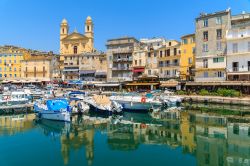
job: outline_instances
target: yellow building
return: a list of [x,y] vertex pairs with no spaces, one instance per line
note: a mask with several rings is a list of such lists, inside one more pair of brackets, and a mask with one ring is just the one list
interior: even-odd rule
[[180,66],[180,76],[181,80],[186,80],[188,81],[193,80],[194,75],[192,69],[194,69],[195,65],[195,34],[190,34],[188,35],[182,36],[181,40],[182,40],[180,48],[181,49]]
[[166,44],[160,48],[158,50],[158,59],[159,75],[161,79],[168,79],[175,78],[179,78],[180,68],[180,44],[178,41],[174,40],[168,40],[170,41],[166,41]]
[[14,46],[4,46],[0,47],[0,79],[5,79],[12,80],[19,79],[21,76],[21,60],[23,60],[23,54],[27,51],[23,48],[18,47]]
[[[60,68],[63,72],[63,79],[79,79],[79,56],[83,53],[89,52],[93,52],[94,50],[94,35],[93,28],[94,28],[92,20],[90,16],[88,16],[85,22],[85,33],[83,34],[77,32],[77,30],[73,30],[75,31],[71,33],[69,33],[69,26],[67,20],[65,19],[62,20],[60,28]],[[66,58],[71,61],[70,63],[66,63],[64,62]],[[77,62],[76,65],[73,61]]]
[[58,74],[55,73],[56,69],[60,67],[58,67],[58,62],[57,60],[58,56],[57,56],[52,53],[35,53],[37,54],[32,53],[28,53],[24,55],[24,59],[22,60],[21,61],[21,75],[22,79],[25,79],[31,81],[38,82],[42,82],[42,81],[46,82],[51,81],[56,78]]

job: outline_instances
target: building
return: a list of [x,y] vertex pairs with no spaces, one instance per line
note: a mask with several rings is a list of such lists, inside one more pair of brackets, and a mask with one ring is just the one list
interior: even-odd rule
[[248,13],[244,13],[231,17],[231,26],[227,33],[227,77],[229,81],[250,81],[250,14]]
[[74,79],[79,79],[79,60],[80,62],[79,56],[83,53],[89,52],[93,52],[94,50],[94,34],[93,30],[94,28],[92,20],[90,16],[88,16],[85,22],[85,33],[83,34],[78,33],[77,30],[73,30],[75,31],[71,33],[69,33],[69,26],[66,20],[67,19],[63,19],[60,27],[60,68],[63,72],[62,80],[67,79],[65,80]]
[[153,38],[151,39],[142,39],[141,41],[146,47],[147,53],[146,57],[146,61],[145,74],[150,77],[155,76],[159,77],[158,59],[158,49],[165,45],[166,41],[166,39],[162,38]]
[[182,36],[181,39],[182,40],[180,48],[181,52],[180,61],[180,79],[183,80],[188,81],[192,81],[194,78],[195,59],[195,34],[187,34],[189,35]]
[[[180,44],[178,41],[174,40],[168,40],[165,45],[158,49],[157,52],[155,52],[153,56],[156,57],[158,57],[158,62],[157,60],[159,71],[159,76],[161,80],[169,79],[174,78],[179,78],[180,72],[180,56],[181,58]],[[152,53],[151,56],[152,58]]]
[[39,83],[43,82],[47,82],[59,79],[59,73],[56,71],[59,71],[59,62],[58,64],[59,57],[51,52],[47,53],[37,52],[38,53],[27,53],[21,61],[21,78],[27,80]]
[[101,52],[94,52],[90,53],[84,53],[80,55],[80,67],[79,65],[80,71],[80,79],[86,81],[101,81],[106,82],[107,74],[107,58],[105,53]]
[[5,46],[0,47],[0,79],[10,79],[8,80],[20,79],[21,75],[21,60],[23,60],[24,53],[28,51],[26,49],[14,46],[5,45]]
[[132,66],[133,62],[133,53],[134,49],[139,43],[139,41],[133,37],[120,37],[122,38],[112,39],[108,40],[106,44],[107,48],[107,62],[108,68],[107,73],[108,71],[107,80],[109,82],[117,82],[130,81],[132,80],[133,70]]
[[225,81],[226,79],[226,31],[229,29],[230,25],[231,9],[226,9],[228,10],[213,13],[209,14],[203,13],[196,19],[196,31],[195,35],[196,41],[196,59],[195,80],[197,82],[204,82]]
[[[143,75],[148,76],[154,74],[158,75],[158,68],[157,61],[157,57],[151,57],[151,53],[154,51],[155,51],[161,47],[165,44],[165,39],[163,38],[154,38],[150,39],[142,39],[140,40],[140,44],[139,46],[134,48],[133,57],[133,77],[135,81],[138,77]],[[149,54],[150,52],[150,56],[149,58]]]

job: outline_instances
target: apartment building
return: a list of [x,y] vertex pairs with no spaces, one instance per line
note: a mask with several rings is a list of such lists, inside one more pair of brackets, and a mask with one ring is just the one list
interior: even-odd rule
[[231,26],[227,33],[227,77],[229,81],[250,81],[250,14],[248,13],[244,13],[237,15],[231,17]]
[[208,14],[206,13],[201,13],[199,17],[196,20],[196,31],[195,35],[196,41],[196,60],[195,81],[198,82],[204,82],[225,81],[226,79],[226,34],[227,30],[230,28],[230,24],[231,10],[227,9],[228,10]]
[[108,72],[107,79],[108,82],[114,82],[131,81],[133,76],[133,66],[132,68],[133,60],[133,54],[134,48],[138,46],[139,42],[138,40],[133,37],[122,37],[120,38],[112,39],[108,40],[106,44],[107,48],[107,63],[108,67],[107,72]]

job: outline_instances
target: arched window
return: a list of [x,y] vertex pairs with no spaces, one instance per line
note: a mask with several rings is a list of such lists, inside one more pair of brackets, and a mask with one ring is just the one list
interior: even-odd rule
[[64,35],[64,29],[63,27],[62,32]]
[[77,54],[77,46],[74,46],[74,50],[73,48],[74,54]]
[[89,26],[87,26],[87,31],[89,31]]

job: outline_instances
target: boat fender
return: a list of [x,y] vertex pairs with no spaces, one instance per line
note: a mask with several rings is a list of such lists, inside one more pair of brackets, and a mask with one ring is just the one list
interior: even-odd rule
[[142,97],[141,99],[141,103],[145,103],[146,101],[146,97]]
[[145,129],[147,127],[146,124],[141,123],[143,124],[140,125],[141,129]]

